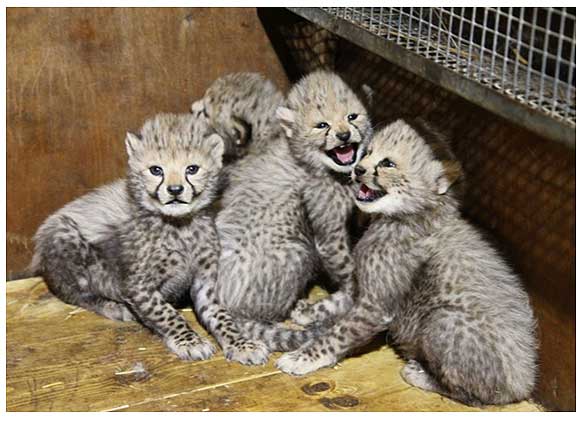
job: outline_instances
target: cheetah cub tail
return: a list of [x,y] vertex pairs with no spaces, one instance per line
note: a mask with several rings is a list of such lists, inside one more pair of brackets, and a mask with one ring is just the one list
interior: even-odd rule
[[249,338],[262,341],[266,344],[270,351],[280,351],[282,352],[295,350],[305,343],[314,338],[319,336],[325,329],[321,326],[317,326],[309,327],[303,330],[299,329],[293,329],[286,326],[282,323],[261,321],[246,319],[239,319],[237,322],[241,329]]

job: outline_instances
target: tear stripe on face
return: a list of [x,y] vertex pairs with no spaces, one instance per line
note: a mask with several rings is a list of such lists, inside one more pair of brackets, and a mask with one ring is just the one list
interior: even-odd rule
[[349,124],[355,128],[359,135],[361,140],[365,139],[364,138],[364,136],[361,131],[359,127],[353,122],[355,121],[349,121],[348,124]]
[[187,174],[185,178],[187,182],[191,187],[192,191],[192,197],[191,201],[193,201],[195,197],[196,197],[202,192],[197,192],[195,187],[190,181],[188,176]]
[[163,185],[165,178],[165,174],[163,174],[161,178],[161,180],[159,184],[157,185],[155,190],[151,196],[157,201],[160,202],[159,191],[160,187]]

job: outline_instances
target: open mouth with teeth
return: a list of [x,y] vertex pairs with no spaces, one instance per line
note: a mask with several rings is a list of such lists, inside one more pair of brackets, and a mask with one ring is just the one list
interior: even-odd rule
[[356,196],[356,200],[363,202],[372,202],[386,195],[386,192],[382,190],[376,190],[372,189],[366,185],[362,184]]
[[357,155],[358,144],[354,143],[349,144],[340,146],[326,151],[326,154],[337,164],[341,166],[345,166],[353,164],[355,162]]

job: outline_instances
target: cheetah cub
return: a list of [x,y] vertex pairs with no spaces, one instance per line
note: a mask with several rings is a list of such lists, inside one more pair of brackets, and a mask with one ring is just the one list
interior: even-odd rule
[[287,373],[299,375],[330,365],[386,328],[408,363],[400,373],[406,382],[423,389],[440,393],[470,405],[503,404],[527,398],[533,390],[536,373],[536,350],[535,323],[528,297],[517,277],[475,228],[461,218],[457,197],[462,170],[444,140],[421,123],[398,120],[374,136],[367,154],[354,169],[356,180],[360,183],[356,198],[356,205],[365,213],[376,213],[377,217],[355,248],[356,273],[359,286],[359,295],[351,311],[325,334],[307,343],[296,351],[282,356],[276,365]]
[[104,186],[70,203],[48,218],[35,234],[35,253],[31,267],[45,279],[50,290],[65,302],[82,307],[114,320],[128,321],[136,319],[162,338],[166,346],[182,359],[208,359],[214,352],[213,345],[193,331],[187,322],[172,305],[181,302],[191,294],[198,317],[223,347],[227,358],[248,364],[263,363],[268,353],[262,343],[249,341],[241,337],[236,326],[224,309],[217,304],[215,292],[219,246],[214,222],[207,208],[216,196],[216,183],[222,165],[223,141],[218,135],[212,134],[205,121],[190,115],[161,114],[145,123],[139,135],[128,133],[125,142],[129,157],[127,178]]
[[[302,324],[317,322],[342,313],[351,307],[354,285],[351,246],[347,225],[354,207],[349,185],[352,166],[369,141],[371,126],[365,107],[356,94],[338,75],[325,71],[316,71],[302,78],[290,91],[284,105],[278,108],[279,130],[261,154],[250,154],[235,164],[230,173],[231,183],[222,196],[222,208],[216,217],[221,246],[218,285],[219,300],[238,317],[254,321],[279,321],[290,317]],[[313,307],[303,301],[292,311],[309,283],[321,267],[339,290]],[[272,342],[271,332],[251,324],[244,327],[251,337]],[[296,346],[292,341],[283,349]]]
[[206,91],[203,98],[193,103],[191,109],[193,114],[207,118],[210,125],[223,139],[225,144],[224,160],[227,164],[248,154],[263,151],[273,136],[273,128],[278,126],[275,115],[277,107],[283,103],[284,96],[271,81],[266,79],[259,73],[242,72],[229,74],[221,77],[214,81]]

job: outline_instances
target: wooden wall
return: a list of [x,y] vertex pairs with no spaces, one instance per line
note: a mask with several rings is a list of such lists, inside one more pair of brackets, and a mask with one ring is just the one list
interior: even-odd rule
[[287,88],[287,78],[253,9],[172,8],[154,9],[58,9],[9,8],[7,12],[7,272],[21,270],[29,261],[32,247],[31,238],[39,224],[51,213],[69,201],[99,185],[123,175],[125,166],[124,135],[127,130],[138,129],[146,118],[158,112],[187,112],[192,101],[198,98],[214,79],[228,72],[257,71],[269,77],[282,89]]

